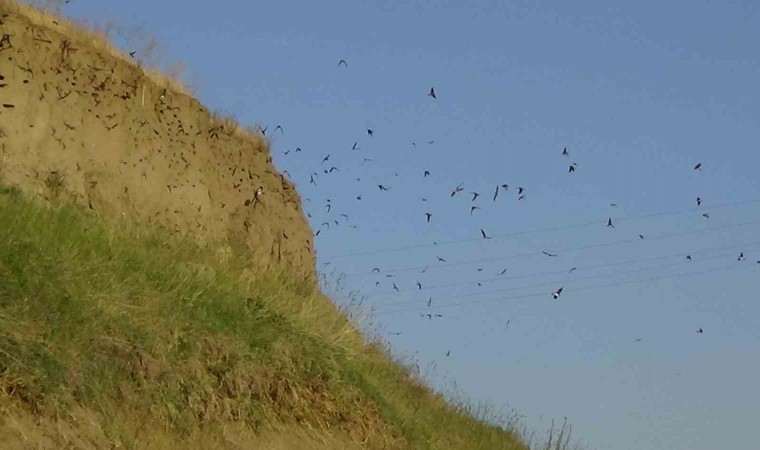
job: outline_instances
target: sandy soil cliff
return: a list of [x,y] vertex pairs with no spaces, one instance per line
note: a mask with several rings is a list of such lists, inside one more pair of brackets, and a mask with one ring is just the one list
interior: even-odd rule
[[[283,269],[295,275],[315,280],[314,236],[301,209],[300,198],[292,183],[274,169],[265,138],[236,131],[229,122],[217,120],[194,98],[162,87],[134,63],[94,44],[84,34],[80,42],[56,29],[60,24],[17,14],[12,7],[0,3],[0,180],[49,201],[56,196],[68,197],[104,216],[120,216],[155,224],[206,243],[228,240],[236,247],[251,253],[258,269]],[[265,190],[259,201],[245,206],[260,185]]]

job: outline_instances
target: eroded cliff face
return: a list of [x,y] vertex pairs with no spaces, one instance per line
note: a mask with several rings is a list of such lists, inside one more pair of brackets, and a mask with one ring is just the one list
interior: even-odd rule
[[[252,255],[256,269],[282,269],[294,275],[315,281],[315,260],[312,231],[302,211],[300,199],[292,183],[276,171],[271,162],[268,142],[262,137],[236,131],[231,123],[216,119],[194,98],[159,86],[138,65],[92,44],[85,34],[70,33],[57,25],[24,15],[0,2],[0,152],[0,181],[40,197],[66,196],[101,215],[123,217],[158,225],[206,243],[227,241]],[[261,185],[264,194],[246,206]]]

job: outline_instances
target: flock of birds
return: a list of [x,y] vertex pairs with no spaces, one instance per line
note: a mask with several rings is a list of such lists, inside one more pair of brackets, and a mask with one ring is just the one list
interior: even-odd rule
[[[495,183],[491,192],[470,191],[465,194],[465,183],[461,182],[448,191],[448,198],[464,195],[469,195],[469,216],[475,216],[484,206],[477,201],[488,198],[493,204],[508,192],[513,192],[517,201],[521,202],[527,200],[528,190],[523,186],[512,187],[506,183]],[[322,176],[329,176],[342,170],[333,163],[335,156],[331,153],[327,153],[319,163],[319,169],[309,172],[308,183],[316,187],[319,183]],[[317,237],[332,226],[339,226],[342,221],[349,222],[349,216],[341,212],[337,217],[333,216],[321,223],[315,233]],[[429,210],[422,213],[422,223],[429,224],[436,220],[436,211]],[[566,290],[563,285],[548,293],[554,299],[558,301]],[[334,205],[329,197],[323,206],[325,214],[329,216],[333,214]],[[402,291],[393,279],[395,275],[389,273],[384,276],[390,280],[390,288],[397,293]],[[581,168],[577,162],[567,162],[567,173],[574,174]],[[376,186],[380,193],[387,193],[394,188],[389,184],[379,182]],[[443,314],[421,313],[420,317],[430,320],[443,317]],[[566,146],[558,154],[558,158],[570,158],[572,152]],[[479,227],[480,238],[488,240],[493,238],[485,228]],[[425,96],[436,102],[439,97],[432,86]],[[419,175],[423,179],[431,178],[431,170],[423,169]],[[350,148],[352,152],[361,150],[359,141],[354,141]],[[606,228],[615,228],[613,217],[609,217],[606,222]],[[366,134],[368,140],[375,135],[375,130],[367,127]],[[543,255],[549,258],[556,258],[558,254],[542,250]],[[347,60],[341,59],[338,63],[338,68],[348,68]],[[702,162],[692,166],[693,171],[699,172],[703,170]],[[373,159],[362,156],[361,165],[373,162]],[[695,203],[698,208],[703,205],[702,197],[696,197]],[[379,276],[381,272],[380,267],[374,267],[371,272]],[[737,261],[745,261],[744,253],[740,252],[737,257]],[[424,287],[420,281],[416,281],[416,288],[421,291]],[[375,288],[381,288],[381,278],[375,281]],[[279,125],[274,129],[284,135],[284,129]],[[436,256],[438,263],[447,263],[446,259]],[[503,276],[508,272],[506,268],[498,272],[498,276]],[[708,220],[711,216],[705,211],[701,216]],[[284,150],[282,155],[287,156],[291,154],[291,150]],[[298,146],[292,153],[301,153],[302,149]],[[359,194],[355,196],[356,201],[361,201],[363,197]],[[265,136],[267,129],[259,126],[260,130]],[[422,197],[421,203],[428,203],[428,198]],[[638,234],[638,239],[645,240],[644,234]],[[431,307],[432,297],[427,301],[427,306]],[[704,330],[700,327],[696,332],[702,334]],[[307,216],[313,220],[312,214],[307,211]],[[311,203],[311,198],[305,198],[306,203]],[[687,255],[686,260],[692,261],[691,255]],[[617,207],[617,203],[611,203],[610,207]],[[428,141],[429,145],[436,141]],[[572,267],[570,274],[576,269]],[[416,141],[411,144],[416,147]],[[323,265],[330,265],[326,261]],[[350,227],[357,228],[356,224]],[[288,171],[283,172],[289,176]],[[361,181],[360,177],[355,181]]]

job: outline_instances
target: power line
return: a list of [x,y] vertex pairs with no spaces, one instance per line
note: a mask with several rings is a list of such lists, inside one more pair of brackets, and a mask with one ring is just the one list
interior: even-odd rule
[[[643,258],[614,262],[588,266],[583,266],[571,267],[576,271],[580,272],[602,268],[630,265],[678,257],[685,257],[688,255],[697,255],[731,249],[748,249],[760,245],[760,241],[730,246],[724,246],[687,252]],[[504,276],[498,276],[470,281],[425,286],[421,289],[415,288],[410,288],[400,289],[396,294],[411,292],[417,292],[445,288],[455,287],[479,283],[500,282],[505,282],[518,279],[530,278],[547,275],[551,275],[568,274],[568,269],[538,272],[534,272],[525,274]]]
[[[420,266],[386,269],[385,273],[393,273],[424,270],[432,270],[465,265],[470,265],[502,261],[519,258],[529,258],[543,255],[538,251],[527,252],[491,258],[486,258],[425,266]],[[754,219],[754,220],[695,230],[691,230],[683,232],[669,233],[648,237],[644,240],[653,241],[723,230],[736,228],[756,224],[760,224],[760,219]],[[585,246],[560,248],[552,250],[556,253],[566,253],[611,247],[639,242],[643,241],[639,237],[635,238]],[[368,275],[366,272],[356,272],[346,274],[347,276]]]
[[[652,277],[644,279],[611,283],[585,286],[573,289],[572,292],[576,292],[597,289],[642,283],[669,279],[673,279],[697,275],[703,275],[712,273],[732,271],[756,266],[759,264],[747,264],[745,265],[735,265],[701,271],[689,272],[666,276],[662,276]],[[512,300],[542,297],[549,297],[546,292],[537,293],[518,296],[504,297],[487,300],[466,302],[450,303],[435,307],[438,309],[469,305],[479,305],[493,303],[499,303],[508,300]],[[414,308],[384,311],[379,311],[375,314],[394,314],[408,312],[414,312],[428,310],[425,308],[417,307]]]
[[[481,238],[466,238],[464,239],[455,239],[439,242],[432,244],[418,244],[373,250],[350,253],[331,255],[324,257],[327,259],[334,259],[396,252],[431,247],[438,247],[461,243],[481,241]],[[631,216],[618,217],[614,220],[618,223],[628,221],[633,221],[659,217],[719,209],[760,203],[760,199],[721,204],[707,207],[697,207]],[[603,226],[606,224],[606,220],[596,220],[583,223],[570,224],[552,227],[537,228],[508,233],[496,234],[491,236],[492,239],[501,239],[532,234],[557,231],[594,226]]]
[[[611,278],[658,269],[680,266],[687,264],[695,264],[722,259],[736,255],[734,253],[717,255],[688,263],[682,262],[662,264],[613,273],[593,275],[589,276],[570,279],[556,280],[520,286],[514,286],[507,288],[461,294],[435,298],[438,300],[455,299],[465,297],[475,297],[538,287],[569,285],[582,281]],[[401,306],[416,302],[414,301],[403,301],[394,303],[384,304],[381,306]]]

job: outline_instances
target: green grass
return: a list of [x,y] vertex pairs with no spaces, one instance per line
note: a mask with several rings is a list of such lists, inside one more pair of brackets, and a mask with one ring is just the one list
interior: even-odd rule
[[320,292],[281,273],[251,274],[242,254],[218,260],[216,250],[121,222],[106,223],[74,206],[41,207],[11,188],[0,192],[0,421],[0,447],[56,448],[74,444],[81,448],[155,448],[181,446],[189,448],[378,448],[526,449],[508,422],[501,427],[478,420],[466,405],[452,405],[414,378],[408,368],[392,362],[380,345],[366,341]]

